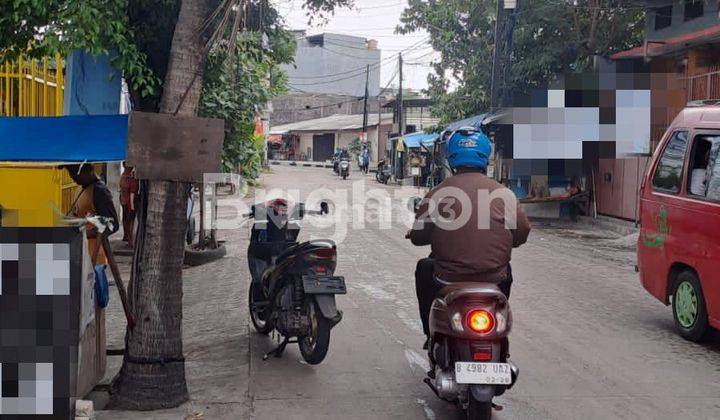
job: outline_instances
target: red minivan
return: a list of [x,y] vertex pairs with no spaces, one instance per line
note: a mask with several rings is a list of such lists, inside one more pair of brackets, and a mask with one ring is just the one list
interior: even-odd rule
[[720,330],[720,106],[687,107],[681,112],[668,129],[651,160],[641,186],[639,203],[640,229],[637,251],[639,273],[642,284],[651,294],[667,305],[671,303],[675,325],[681,336],[692,341],[701,341],[711,326]]

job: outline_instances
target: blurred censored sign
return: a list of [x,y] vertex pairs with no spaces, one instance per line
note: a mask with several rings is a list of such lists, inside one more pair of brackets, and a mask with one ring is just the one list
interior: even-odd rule
[[202,182],[204,173],[219,173],[224,135],[224,120],[153,113],[132,112],[129,119],[127,153],[127,161],[130,166],[134,166],[139,179],[196,182]]
[[0,228],[0,377],[0,418],[68,418],[70,414],[70,398],[72,386],[75,379],[71,373],[76,371],[80,304],[80,281],[82,270],[83,243],[81,234],[77,228]]

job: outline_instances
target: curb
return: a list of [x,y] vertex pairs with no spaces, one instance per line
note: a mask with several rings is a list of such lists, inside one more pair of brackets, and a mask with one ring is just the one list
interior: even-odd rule
[[330,163],[317,162],[305,161],[285,161],[271,160],[269,165],[284,166],[294,166],[324,168],[333,168],[333,165]]

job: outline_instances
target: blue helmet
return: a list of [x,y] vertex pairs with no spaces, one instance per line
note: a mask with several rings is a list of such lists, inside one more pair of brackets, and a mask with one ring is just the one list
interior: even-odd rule
[[487,136],[481,131],[474,128],[461,128],[453,133],[447,142],[446,147],[446,156],[450,167],[454,170],[460,167],[478,168],[486,171],[488,164],[488,159],[491,153],[491,143]]

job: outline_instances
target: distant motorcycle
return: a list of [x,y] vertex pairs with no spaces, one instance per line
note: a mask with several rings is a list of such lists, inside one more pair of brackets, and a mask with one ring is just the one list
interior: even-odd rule
[[332,240],[320,240],[298,243],[299,227],[295,222],[309,215],[323,215],[329,213],[328,204],[323,202],[318,211],[305,210],[304,203],[299,203],[291,209],[287,201],[282,199],[275,199],[262,204],[254,205],[246,217],[254,219],[248,251],[248,262],[252,279],[249,292],[249,305],[250,317],[254,327],[260,334],[268,334],[275,329],[284,337],[279,346],[266,354],[264,360],[270,356],[281,357],[288,343],[298,343],[303,359],[310,364],[320,364],[329,350],[330,330],[342,320],[342,312],[336,308],[335,295],[347,293],[344,278],[334,275],[337,259],[337,248]]
[[391,176],[389,168],[386,164],[386,161],[383,159],[378,162],[376,174],[376,181],[382,184],[387,184]]
[[339,163],[339,175],[344,181],[349,176],[350,168],[350,163],[349,159],[341,158],[340,162]]
[[[512,315],[508,300],[496,284],[475,282],[449,283],[433,278],[442,289],[432,305],[429,320],[428,355],[431,367],[424,381],[439,398],[457,404],[467,415],[467,419],[490,420],[493,407],[493,398],[502,394],[516,383],[519,372],[518,367],[508,360],[509,344],[508,336],[512,325]],[[417,208],[421,198],[414,198],[413,206]]]
[[334,154],[332,158],[333,168],[334,173],[337,175],[339,175],[339,166],[340,158],[338,154]]

